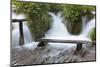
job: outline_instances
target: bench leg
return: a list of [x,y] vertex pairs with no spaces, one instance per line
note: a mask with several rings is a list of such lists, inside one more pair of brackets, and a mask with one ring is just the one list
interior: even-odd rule
[[24,45],[24,41],[23,37],[20,36],[19,39],[19,46],[20,46]]
[[19,43],[20,46],[24,45],[24,39],[23,28],[23,23],[21,22],[19,22],[19,33],[20,31]]
[[41,47],[46,46],[47,42],[41,41],[40,43],[39,41],[38,47]]
[[82,49],[82,43],[78,43],[76,49],[76,51],[78,51]]

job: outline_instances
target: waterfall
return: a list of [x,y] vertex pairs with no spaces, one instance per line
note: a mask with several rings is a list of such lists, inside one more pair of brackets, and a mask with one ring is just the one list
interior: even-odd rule
[[45,38],[60,39],[62,39],[63,37],[63,39],[67,37],[69,34],[67,29],[63,22],[63,18],[61,17],[61,13],[59,13],[56,15],[50,12],[47,14],[51,15],[52,20],[53,20],[51,28],[45,35]]
[[[60,39],[73,40],[85,40],[90,41],[92,40],[88,37],[86,36],[89,34],[90,30],[94,28],[95,26],[95,19],[93,19],[86,24],[87,20],[87,17],[82,17],[82,21],[83,29],[81,34],[79,35],[73,35],[69,34],[67,27],[65,26],[63,22],[63,18],[61,17],[61,13],[59,13],[56,15],[50,12],[49,11],[49,15],[51,15],[53,21],[52,24],[51,29],[45,34],[45,38],[52,39]],[[76,45],[77,44],[73,44],[67,43],[68,44],[64,43],[48,43],[52,46],[58,48],[64,48],[75,47]]]
[[[52,16],[51,17],[53,21],[51,27],[51,29],[46,33],[44,38],[49,39],[63,39],[67,40],[70,35],[67,28],[64,24],[63,21],[63,17],[61,17],[61,13],[59,13],[56,15],[53,13],[49,12],[48,14]],[[61,49],[63,48],[67,48],[75,46],[75,44],[71,44],[67,43],[69,44],[63,43],[48,43],[50,44],[49,47],[53,47]],[[69,45],[70,45],[70,46],[69,47]]]
[[82,19],[82,32],[81,32],[82,34],[84,28],[85,28],[88,18],[87,20],[87,16],[83,16]]
[[[19,36],[20,38],[19,29],[19,23],[17,21],[16,23],[12,23],[13,30],[12,31],[12,47],[16,47],[19,46]],[[23,22],[23,31],[25,44],[31,43],[32,42],[32,38],[31,33],[28,27],[27,22]],[[23,15],[16,15],[14,12],[12,15],[12,19],[22,19],[26,17]]]
[[[14,45],[17,46],[19,45],[19,36],[20,38],[19,29],[19,24],[17,23],[13,23],[14,29],[12,31],[12,43],[14,47]],[[23,23],[23,31],[25,44],[32,42],[32,37],[28,27],[26,23],[24,21]]]
[[21,14],[19,15],[14,12],[12,12],[12,19],[25,19],[26,18],[25,15]]
[[[95,18],[94,18],[88,22],[83,29],[81,35],[82,35],[86,37],[87,37],[90,31],[94,28],[95,28]],[[84,22],[83,21],[83,23],[84,23]]]
[[[87,17],[82,17],[82,31],[80,35],[72,35],[69,33],[67,28],[63,22],[63,17],[61,17],[61,13],[59,13],[56,15],[53,13],[49,12],[48,14],[50,15],[52,20],[54,20],[50,23],[52,23],[50,30],[49,29],[47,33],[45,33],[45,37],[43,38],[48,39],[58,39],[73,40],[86,40],[90,41],[92,40],[88,37],[86,36],[89,34],[90,30],[94,28],[95,26],[95,18],[88,22],[86,21],[87,19]],[[23,22],[23,30],[25,45],[24,43],[23,47],[31,49],[29,48],[33,48],[32,49],[37,47],[38,42],[36,42],[32,41],[32,37],[28,27],[27,22]],[[13,28],[12,33],[12,46],[14,47],[19,46],[19,36],[20,38],[19,31],[19,24],[17,23],[12,23]],[[49,47],[53,47],[62,49],[67,48],[77,47],[76,46],[76,44],[66,43],[48,43],[50,44]],[[12,14],[15,16],[11,18],[14,18],[12,19],[17,18],[17,19],[20,18],[18,19],[24,18],[26,17],[22,15],[18,16],[20,15],[17,16],[16,14]]]

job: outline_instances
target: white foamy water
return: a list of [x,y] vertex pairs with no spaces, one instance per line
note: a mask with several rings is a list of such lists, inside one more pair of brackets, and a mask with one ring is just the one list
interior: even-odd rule
[[14,12],[12,12],[12,19],[25,19],[26,17],[22,14],[19,15]]
[[66,26],[63,24],[62,20],[63,22],[63,18],[61,17],[61,13],[59,13],[56,15],[50,12],[47,14],[51,15],[51,17],[53,21],[51,27],[51,29],[45,34],[45,38],[49,38],[58,39],[65,39],[63,38],[67,39],[66,38],[69,34],[67,28],[66,30]]
[[87,37],[90,31],[94,28],[95,28],[95,18],[91,20],[85,25],[85,26],[82,31],[81,35],[84,35],[82,36]]
[[[61,17],[61,13],[57,14],[59,15],[52,14],[54,13],[49,12],[49,15],[51,15],[53,21],[52,24],[51,28],[45,35],[45,39],[57,39],[70,40],[78,40],[85,41],[83,40],[87,41],[91,41],[91,39],[87,37],[87,36],[91,29],[93,29],[95,26],[95,20],[94,22],[95,19],[92,20],[86,24],[87,18],[85,17],[81,18],[84,20],[82,20],[83,28],[82,27],[83,30],[81,34],[79,35],[70,35],[67,28],[64,24],[63,22],[63,18]],[[50,46],[57,48],[64,48],[62,49],[67,48],[71,48],[76,46],[76,44],[66,43],[50,43],[49,42]]]
[[[64,25],[63,21],[63,17],[61,17],[61,13],[59,13],[56,15],[53,13],[49,12],[48,14],[52,16],[51,17],[53,21],[51,27],[51,29],[47,31],[49,32],[45,33],[45,37],[43,38],[48,39],[56,39],[71,40],[80,40],[85,41],[83,40],[90,41],[92,40],[88,37],[87,36],[91,29],[93,29],[95,26],[95,18],[90,21],[86,24],[86,22],[87,18],[85,17],[83,17],[82,25],[83,25],[82,29],[82,33],[79,35],[71,35],[68,31],[67,27]],[[36,42],[32,41],[32,37],[26,22],[24,22],[23,27],[23,31],[24,35],[25,43],[22,47],[29,49],[33,49],[37,47],[38,42]],[[18,23],[13,23],[13,26],[14,28],[12,32],[12,46],[14,46],[15,48],[15,46],[19,48],[20,47],[19,44],[19,35],[20,37],[19,32],[19,27]],[[69,48],[67,49],[74,47],[76,47],[76,44],[66,43],[47,43],[51,45],[48,45],[48,47],[59,48],[57,49],[62,49]],[[13,18],[15,17],[16,18],[19,19],[17,18],[22,19],[24,17],[25,18],[23,15],[19,16],[13,15],[15,16],[11,18],[15,19]]]
[[[16,23],[12,23],[13,28],[12,33],[12,47],[19,47],[19,39],[20,35],[19,30],[19,23],[17,21]],[[31,33],[27,25],[27,22],[23,22],[23,31],[25,44],[31,43],[32,42],[32,38]],[[25,18],[24,15],[16,15],[14,12],[12,15],[12,19],[24,19]]]
[[[19,36],[20,38],[19,29],[19,24],[18,23],[14,23],[13,26],[15,24],[15,27],[12,32],[12,44],[16,45],[17,47],[19,44]],[[23,24],[23,31],[25,44],[32,42],[32,37],[30,32],[29,29],[26,24]]]

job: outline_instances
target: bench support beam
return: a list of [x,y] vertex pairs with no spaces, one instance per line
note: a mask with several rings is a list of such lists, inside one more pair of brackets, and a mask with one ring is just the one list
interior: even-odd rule
[[80,51],[82,48],[82,43],[78,43],[76,49],[76,51]]
[[37,45],[40,46],[41,46],[41,47],[46,45],[48,42],[55,43],[76,43],[77,44],[76,49],[76,51],[80,51],[82,48],[83,43],[84,44],[91,43],[91,41],[89,41],[83,40],[85,41],[79,40],[65,40],[53,39],[40,39],[36,41],[41,42]]
[[26,21],[26,19],[12,19],[13,24],[14,23],[18,22],[19,24],[19,32],[20,36],[19,39],[19,43],[20,47],[22,45],[24,45],[24,40],[23,27],[23,21]]
[[19,43],[20,46],[24,44],[24,39],[23,28],[23,24],[21,20],[19,23],[19,30],[20,32]]
[[46,46],[47,42],[41,41],[40,43],[39,41],[38,47],[41,47]]

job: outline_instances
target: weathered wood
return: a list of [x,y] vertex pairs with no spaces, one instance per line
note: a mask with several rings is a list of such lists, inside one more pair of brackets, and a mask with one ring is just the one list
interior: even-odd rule
[[[77,45],[76,51],[78,51],[82,49],[82,44],[91,43],[91,41],[87,41],[87,40],[61,40],[61,39],[40,39],[36,41],[40,41],[40,43],[38,44],[38,46],[45,46],[47,44],[47,42],[52,42],[52,43],[76,43]],[[46,43],[45,43],[46,42]]]
[[82,49],[82,43],[77,43],[76,51],[78,51]]
[[39,47],[46,46],[47,42],[42,41],[41,42],[40,41],[38,45]]
[[26,19],[12,19],[13,24],[15,22],[19,22],[28,21]]
[[21,37],[20,35],[19,40],[19,44],[20,46],[24,45],[24,37]]
[[19,40],[19,44],[20,46],[24,44],[24,40],[23,27],[23,23],[22,22],[27,20],[25,19],[12,19],[12,22],[19,22],[19,30],[20,34],[19,32],[20,35]]
[[19,45],[23,45],[24,43],[24,39],[23,28],[23,24],[21,20],[19,23],[19,27],[20,31],[19,29],[20,33],[19,44]]
[[68,40],[56,39],[40,39],[36,41],[42,42],[41,41],[47,42],[58,43],[83,43],[81,44],[91,43],[91,41],[83,40]]
[[[17,66],[15,65],[25,65],[40,64],[47,64],[54,63],[52,64],[57,63],[66,63],[73,62],[88,61],[95,61],[96,57],[95,59],[95,49],[91,49],[85,50],[87,49],[82,49],[81,51],[77,51],[77,54],[74,54],[75,49],[74,48],[68,49],[62,49],[64,48],[60,49],[48,48],[43,49],[41,48],[37,48],[33,50],[31,50],[24,48],[20,51],[19,52],[19,48],[15,49],[12,49],[11,53],[12,51],[11,60],[11,65],[15,67]],[[92,47],[95,48],[95,47],[96,46]]]

